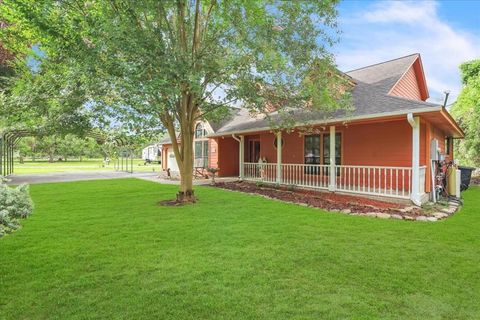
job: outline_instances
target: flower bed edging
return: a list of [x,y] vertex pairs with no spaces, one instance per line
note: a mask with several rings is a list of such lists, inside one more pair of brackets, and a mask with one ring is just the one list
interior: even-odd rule
[[[390,219],[412,221],[416,221],[433,222],[445,219],[452,215],[459,209],[460,205],[454,202],[449,202],[448,208],[444,208],[439,211],[429,215],[425,215],[425,212],[420,208],[416,206],[410,206],[402,208],[393,208],[383,209],[368,205],[363,205],[356,203],[346,203],[350,208],[341,208],[343,203],[335,203],[327,199],[323,199],[318,195],[308,194],[268,187],[259,187],[247,182],[231,182],[229,183],[218,183],[216,187],[235,192],[247,193],[257,195],[267,199],[313,208],[320,209],[330,212],[340,213],[357,216],[365,216],[383,219]],[[351,198],[359,198],[354,196],[347,196]],[[323,208],[320,204],[327,206]],[[354,209],[361,209],[360,212]]]

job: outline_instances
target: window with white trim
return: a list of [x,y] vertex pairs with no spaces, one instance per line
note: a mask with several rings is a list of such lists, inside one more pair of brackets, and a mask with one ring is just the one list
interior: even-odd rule
[[194,167],[199,168],[207,168],[208,166],[209,142],[206,136],[207,133],[205,128],[202,123],[198,123],[195,128],[194,154]]

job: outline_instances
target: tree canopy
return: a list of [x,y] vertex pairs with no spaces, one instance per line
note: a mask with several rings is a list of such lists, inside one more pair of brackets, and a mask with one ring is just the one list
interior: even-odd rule
[[452,108],[452,114],[461,125],[465,132],[465,139],[461,140],[457,145],[456,152],[456,156],[463,164],[476,166],[480,166],[480,59],[463,63],[460,67],[463,87],[459,96]]
[[[345,105],[349,94],[336,88],[343,88],[345,79],[337,75],[330,49],[337,39],[336,10],[337,1],[212,0],[64,1],[5,0],[0,10],[9,26],[1,31],[2,40],[10,50],[34,56],[38,63],[36,70],[24,67],[15,85],[13,97],[4,97],[3,109],[27,119],[43,118],[47,125],[52,118],[66,122],[63,127],[80,124],[87,126],[109,123],[120,123],[135,133],[166,129],[172,138],[178,129],[182,143],[172,140],[182,179],[180,190],[181,198],[192,199],[193,136],[195,123],[200,120],[225,116],[231,104],[239,104],[253,112],[268,113],[268,106],[274,105],[286,119],[271,125],[279,129],[289,124],[288,117],[292,109],[309,107],[313,110],[331,111]],[[43,54],[32,52],[32,45],[36,45]]]

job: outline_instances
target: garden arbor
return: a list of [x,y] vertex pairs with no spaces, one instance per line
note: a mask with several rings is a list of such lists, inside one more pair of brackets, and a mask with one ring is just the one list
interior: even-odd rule
[[[7,176],[14,173],[14,151],[21,139],[25,137],[38,136],[43,135],[43,130],[39,129],[8,129],[10,130],[0,131],[0,176]],[[112,139],[112,144],[115,149],[118,156],[115,163],[115,170],[120,171],[133,172],[133,159],[134,151],[133,144],[126,137],[116,137]],[[95,139],[100,144],[104,144],[107,142],[108,138],[106,134],[91,130],[93,131],[86,132],[85,137],[89,137]]]

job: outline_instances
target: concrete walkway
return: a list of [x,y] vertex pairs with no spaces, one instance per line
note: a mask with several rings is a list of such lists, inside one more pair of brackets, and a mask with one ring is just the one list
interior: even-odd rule
[[[8,184],[11,185],[18,185],[23,183],[32,184],[78,181],[87,180],[111,179],[132,178],[136,178],[162,184],[166,184],[179,185],[180,181],[178,180],[163,179],[158,177],[158,173],[152,172],[141,172],[135,173],[96,171],[91,171],[89,172],[71,172],[49,173],[33,174],[11,175],[7,178],[11,180]],[[194,179],[194,185],[207,185],[211,183],[210,179]],[[235,181],[239,178],[217,178],[216,182],[227,181]]]

